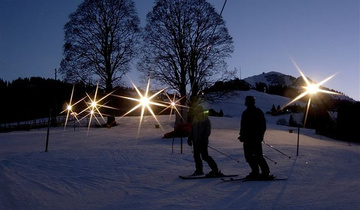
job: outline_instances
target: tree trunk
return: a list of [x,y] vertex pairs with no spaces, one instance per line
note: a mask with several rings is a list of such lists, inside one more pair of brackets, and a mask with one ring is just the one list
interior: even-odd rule
[[[107,118],[107,127],[110,128],[114,126],[116,126],[115,116],[114,111],[113,109],[109,109],[109,113],[108,111],[109,116]],[[113,91],[113,89],[112,82],[108,80],[106,82],[106,93],[108,94]],[[108,106],[113,107],[115,107],[114,99],[115,98],[111,95],[108,96],[109,101]]]

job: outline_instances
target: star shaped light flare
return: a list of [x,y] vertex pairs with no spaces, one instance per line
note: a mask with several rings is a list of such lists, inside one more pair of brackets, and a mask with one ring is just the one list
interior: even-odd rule
[[[112,107],[106,106],[106,103],[102,104],[100,102],[102,101],[114,92],[114,91],[111,92],[99,99],[97,99],[98,95],[98,91],[99,83],[97,83],[97,85],[93,99],[88,93],[85,94],[87,95],[75,103],[72,104],[73,97],[74,91],[74,85],[73,87],[69,103],[66,104],[66,109],[61,112],[60,114],[66,112],[67,112],[67,115],[64,127],[64,129],[66,128],[68,121],[69,115],[71,115],[79,122],[85,118],[89,117],[88,130],[90,126],[93,119],[94,119],[100,124],[101,124],[97,116],[98,115],[105,121],[104,117],[100,110],[100,108],[105,107],[103,108],[108,108],[115,109]],[[90,101],[85,102],[87,106],[86,108],[82,110],[78,113],[74,111],[74,107],[80,102],[85,100],[87,97]],[[77,118],[77,116],[81,115],[85,112],[87,112],[87,114],[80,119]]]
[[141,113],[138,128],[137,134],[137,138],[138,138],[145,111],[146,110],[148,110],[159,125],[162,129],[161,125],[158,120],[151,107],[151,105],[166,107],[166,105],[153,101],[154,97],[155,97],[163,91],[165,90],[163,89],[150,96],[149,95],[150,80],[149,78],[147,85],[146,90],[144,94],[142,94],[133,82],[131,82],[137,93],[139,97],[137,98],[130,97],[124,96],[116,96],[126,99],[138,102],[138,104],[136,105],[122,116],[123,117],[134,111],[139,108],[141,108]]
[[160,114],[166,110],[170,108],[171,109],[170,112],[169,118],[171,118],[173,111],[174,109],[182,119],[184,122],[184,118],[183,120],[182,116],[177,107],[181,107],[188,108],[188,106],[180,105],[179,102],[186,96],[181,97],[180,99],[176,100],[176,94],[174,94],[172,100],[168,94],[166,94],[167,98],[168,98],[169,102],[167,102],[168,105],[158,114]]
[[64,126],[64,130],[65,130],[68,122],[69,116],[70,115],[74,117],[74,119],[76,119],[79,124],[80,122],[81,121],[77,118],[78,114],[79,113],[77,113],[73,110],[74,106],[78,104],[80,102],[86,98],[87,97],[85,97],[74,103],[72,103],[73,97],[75,86],[76,85],[73,85],[72,92],[70,98],[69,103],[66,104],[66,109],[61,112],[60,114],[65,113],[63,112],[67,112],[66,118]]
[[338,95],[340,94],[332,91],[321,89],[321,85],[322,85],[328,81],[336,75],[337,74],[332,75],[318,83],[314,83],[310,82],[293,59],[291,60],[301,75],[307,86],[303,86],[303,87],[305,90],[304,92],[299,95],[283,107],[284,108],[294,102],[302,98],[307,95],[309,95],[310,96],[308,101],[307,103],[307,107],[304,120],[304,124],[303,126],[305,127],[309,109],[310,107],[311,101],[311,97],[319,92],[330,94],[334,94]]
[[97,85],[94,96],[92,99],[86,92],[86,95],[90,101],[86,102],[87,106],[84,110],[79,113],[80,114],[86,111],[88,111],[88,114],[83,117],[82,119],[87,117],[90,116],[88,127],[88,130],[91,124],[92,119],[94,119],[99,123],[97,124],[101,124],[97,116],[98,115],[100,116],[104,123],[106,122],[103,115],[100,110],[101,107],[113,109],[115,108],[108,106],[106,106],[106,103],[102,104],[100,102],[102,101],[114,92],[114,91],[111,92],[99,99],[97,99],[99,83],[97,83]]

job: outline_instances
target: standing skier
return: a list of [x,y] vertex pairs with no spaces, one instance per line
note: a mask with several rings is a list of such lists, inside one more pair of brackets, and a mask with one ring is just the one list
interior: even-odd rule
[[[242,114],[239,140],[243,143],[244,155],[247,162],[251,168],[251,173],[245,178],[250,179],[268,179],[270,171],[269,167],[266,161],[263,156],[262,143],[264,135],[266,128],[266,121],[263,113],[260,109],[255,106],[255,98],[252,96],[247,96],[245,100],[245,104],[247,108]],[[259,173],[259,166],[262,173]]]
[[193,111],[192,118],[191,130],[190,134],[188,138],[188,145],[191,146],[193,145],[193,152],[195,164],[196,169],[192,176],[196,176],[203,175],[203,168],[202,159],[208,164],[212,171],[205,176],[211,177],[224,176],[219,170],[217,165],[213,158],[208,154],[208,149],[209,137],[211,133],[211,124],[209,118],[204,114],[204,110],[201,106],[197,106]]

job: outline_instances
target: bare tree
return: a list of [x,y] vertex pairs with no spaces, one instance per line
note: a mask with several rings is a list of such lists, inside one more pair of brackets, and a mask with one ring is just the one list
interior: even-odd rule
[[222,17],[216,12],[213,6],[204,0],[157,0],[152,11],[147,14],[147,23],[143,32],[144,46],[141,48],[143,53],[138,66],[140,71],[167,85],[180,93],[181,97],[185,98],[181,103],[186,105],[186,96],[192,102],[196,99],[200,92],[212,82],[213,76],[226,71],[226,64],[224,60],[233,52],[233,43],[232,38],[229,34]]
[[79,6],[76,12],[70,15],[70,20],[64,27],[65,32],[64,57],[61,63],[61,73],[69,80],[81,80],[86,82],[95,75],[99,77],[108,91],[112,90],[112,84],[119,79],[130,70],[128,64],[135,55],[139,31],[139,20],[135,10],[134,3],[130,0],[87,0]]
[[139,28],[139,19],[136,12],[134,4],[131,0],[85,0],[74,13],[70,15],[70,20],[64,25],[65,37],[65,43],[63,49],[64,58],[61,62],[60,72],[67,81],[82,81],[86,83],[92,80],[100,80],[100,83],[105,86],[105,90],[109,92],[113,90],[113,84],[121,79],[123,75],[130,71],[129,64],[136,54],[136,48],[138,41],[140,29]]

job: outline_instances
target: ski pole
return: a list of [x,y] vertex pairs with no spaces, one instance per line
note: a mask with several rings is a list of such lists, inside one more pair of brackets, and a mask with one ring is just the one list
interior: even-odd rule
[[221,154],[239,163],[240,161],[222,152],[208,145],[208,147]]
[[267,159],[275,164],[277,164],[277,162],[275,161],[263,154],[263,157]]
[[271,145],[268,144],[264,141],[263,141],[265,145],[266,145],[278,152],[285,156],[287,156],[290,160],[291,158],[291,156],[289,156],[281,151],[275,148]]

